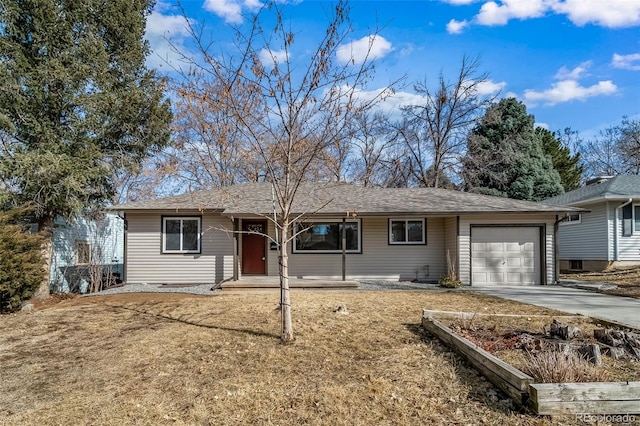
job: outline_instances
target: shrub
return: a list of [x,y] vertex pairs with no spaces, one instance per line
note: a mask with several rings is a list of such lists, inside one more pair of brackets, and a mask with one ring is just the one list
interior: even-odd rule
[[0,313],[11,312],[19,309],[23,301],[29,299],[45,277],[43,269],[43,261],[40,236],[31,235],[15,222],[16,212],[0,212]]
[[462,285],[461,281],[457,277],[455,263],[455,259],[452,260],[449,249],[446,253],[447,267],[447,273],[438,280],[440,287],[453,288],[458,288]]
[[440,278],[438,282],[441,287],[452,288],[458,288],[462,285],[461,281],[455,278],[452,278],[448,276],[444,276]]

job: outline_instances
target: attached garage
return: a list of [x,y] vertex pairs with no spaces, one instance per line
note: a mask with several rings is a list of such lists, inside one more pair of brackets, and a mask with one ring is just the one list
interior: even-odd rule
[[542,284],[542,265],[541,238],[543,227],[539,226],[471,226],[471,285],[531,285]]

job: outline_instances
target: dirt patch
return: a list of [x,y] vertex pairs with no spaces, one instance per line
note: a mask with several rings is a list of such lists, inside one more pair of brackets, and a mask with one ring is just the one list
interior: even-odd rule
[[[467,292],[415,292],[303,291],[292,291],[295,343],[284,346],[279,343],[278,291],[222,294],[213,298],[174,294],[122,294],[109,296],[75,298],[31,312],[0,317],[0,424],[14,425],[83,424],[119,425],[126,424],[267,424],[368,425],[480,424],[543,425],[553,422],[509,411],[503,404],[487,396],[493,386],[437,340],[427,335],[420,325],[422,309],[477,310],[493,313],[559,314],[549,310]],[[559,424],[579,424],[569,416]],[[346,306],[348,314],[334,312],[340,306]]]

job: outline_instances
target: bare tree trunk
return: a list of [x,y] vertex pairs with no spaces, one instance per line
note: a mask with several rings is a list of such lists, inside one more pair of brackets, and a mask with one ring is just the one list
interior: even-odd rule
[[43,238],[42,241],[42,251],[44,263],[43,279],[39,287],[33,294],[31,298],[32,301],[42,301],[48,299],[50,296],[50,284],[49,280],[52,257],[53,233],[53,226],[54,222],[53,218],[43,218],[39,225],[39,231]]
[[288,225],[285,220],[282,230],[282,239],[280,261],[281,267],[280,271],[281,277],[281,291],[282,295],[281,302],[281,342],[286,343],[292,342],[294,338],[292,326],[291,307],[288,267],[287,234],[288,236]]

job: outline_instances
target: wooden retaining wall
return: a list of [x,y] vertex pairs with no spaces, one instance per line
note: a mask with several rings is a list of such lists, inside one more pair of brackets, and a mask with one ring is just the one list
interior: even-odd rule
[[606,382],[574,383],[534,383],[534,379],[455,333],[449,328],[435,319],[433,311],[424,310],[422,320],[423,327],[465,358],[496,386],[510,396],[517,406],[528,408],[540,415],[589,414],[603,415],[626,414],[640,414],[640,382]]
[[423,315],[422,326],[463,356],[497,387],[510,396],[518,407],[527,407],[530,395],[529,390],[529,384],[533,382],[533,378],[480,348],[466,339],[455,334],[452,330],[433,318]]
[[603,382],[599,383],[547,383],[530,385],[530,393],[531,409],[538,414],[547,415],[576,414],[580,413],[593,414],[640,414],[640,382]]

